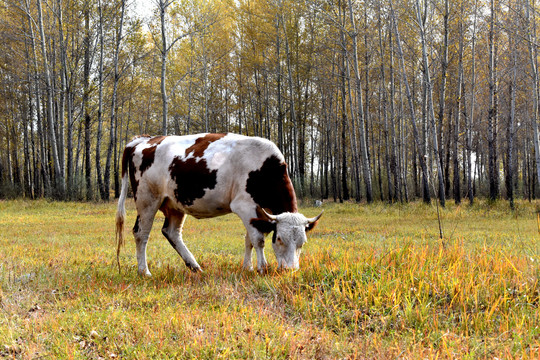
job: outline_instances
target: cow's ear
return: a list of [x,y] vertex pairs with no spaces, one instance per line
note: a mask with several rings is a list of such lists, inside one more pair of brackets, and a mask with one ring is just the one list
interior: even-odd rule
[[276,230],[276,221],[272,220],[268,220],[259,218],[252,218],[250,222],[253,227],[254,227],[261,232],[266,234]]

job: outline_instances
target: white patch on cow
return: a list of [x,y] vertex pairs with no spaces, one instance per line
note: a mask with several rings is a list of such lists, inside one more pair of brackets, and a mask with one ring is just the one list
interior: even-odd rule
[[222,152],[218,152],[213,155],[210,162],[208,164],[209,168],[212,169],[221,168],[219,167],[223,166],[228,158],[228,153]]

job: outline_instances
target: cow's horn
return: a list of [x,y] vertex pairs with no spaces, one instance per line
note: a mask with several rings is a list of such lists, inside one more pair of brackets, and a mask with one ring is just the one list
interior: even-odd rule
[[308,218],[307,220],[309,224],[311,224],[317,221],[323,214],[324,210],[317,216],[312,218]]
[[261,209],[265,216],[266,216],[271,220],[275,221],[277,220],[277,216],[276,215],[272,215],[268,213],[262,208]]

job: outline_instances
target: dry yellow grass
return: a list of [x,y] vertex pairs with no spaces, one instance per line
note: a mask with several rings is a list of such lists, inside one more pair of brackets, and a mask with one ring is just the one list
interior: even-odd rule
[[[160,232],[162,217],[157,218],[148,248],[149,266],[154,276],[146,280],[137,276],[134,245],[129,230],[135,219],[132,202],[128,201],[127,242],[121,253],[123,272],[119,275],[115,261],[114,226],[115,204],[8,201],[0,204],[0,357],[27,358],[243,358],[472,358],[538,358],[540,345],[539,296],[539,239],[535,206],[522,202],[516,212],[510,212],[505,204],[450,207],[442,211],[445,239],[439,241],[435,207],[421,204],[387,205],[325,204],[325,214],[319,226],[308,238],[298,272],[277,272],[269,240],[266,252],[272,267],[267,275],[242,271],[244,228],[235,216],[205,220],[187,219],[183,238],[205,271],[201,274],[191,274]],[[319,209],[303,208],[305,215],[315,215]]]

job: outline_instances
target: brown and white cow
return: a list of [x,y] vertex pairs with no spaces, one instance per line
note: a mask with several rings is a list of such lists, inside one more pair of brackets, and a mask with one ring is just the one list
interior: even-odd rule
[[275,144],[268,140],[256,137],[249,137],[233,134],[198,134],[185,136],[140,136],[133,139],[125,148],[122,161],[122,187],[116,219],[116,228],[118,243],[117,256],[123,243],[123,229],[125,214],[125,201],[128,189],[128,174],[131,183],[138,215],[133,230],[137,249],[138,272],[143,275],[150,275],[146,259],[146,246],[156,212],[161,209],[165,217],[162,233],[192,271],[201,271],[200,266],[182,240],[182,227],[187,213],[199,219],[213,217],[233,212],[240,217],[247,231],[245,243],[244,269],[252,269],[252,249],[256,248],[257,268],[261,273],[268,265],[264,255],[264,237],[266,233],[274,232],[272,243],[279,267],[298,269],[301,247],[306,241],[306,232],[314,227],[322,214],[312,218],[307,218],[298,212],[295,194],[283,156]]

